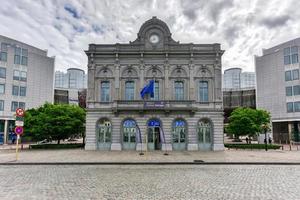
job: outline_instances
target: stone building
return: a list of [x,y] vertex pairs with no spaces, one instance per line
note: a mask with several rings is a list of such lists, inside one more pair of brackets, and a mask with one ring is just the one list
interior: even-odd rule
[[[220,44],[198,44],[188,43],[182,44],[173,40],[169,28],[165,22],[154,17],[142,24],[135,41],[124,44],[90,44],[86,53],[88,57],[88,81],[87,104],[86,133],[86,150],[138,150],[142,149],[155,150],[223,150],[223,116],[221,82],[221,57],[224,51],[220,49]],[[155,81],[153,98],[141,99],[140,92],[151,79]],[[140,140],[137,134],[141,132]]]

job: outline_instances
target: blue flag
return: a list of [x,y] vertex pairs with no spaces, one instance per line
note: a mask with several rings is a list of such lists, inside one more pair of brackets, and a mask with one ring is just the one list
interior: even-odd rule
[[146,94],[150,94],[150,97],[154,97],[154,80],[150,80],[149,84],[148,84],[144,87],[140,93],[142,99],[144,99],[144,98]]

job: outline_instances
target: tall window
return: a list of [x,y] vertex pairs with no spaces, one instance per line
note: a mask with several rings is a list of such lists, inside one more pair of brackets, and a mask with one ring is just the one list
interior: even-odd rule
[[293,106],[293,102],[288,102],[287,105],[287,112],[293,112],[294,110]]
[[21,108],[25,110],[25,102],[19,102],[19,108]]
[[298,80],[299,78],[299,69],[294,69],[296,70],[292,70],[293,78],[293,80]]
[[294,102],[294,111],[296,112],[300,112],[300,102],[298,101],[296,102]]
[[14,101],[12,101],[11,107],[11,111],[14,112],[15,112],[18,107],[18,102]]
[[125,86],[125,100],[134,100],[134,81],[126,81]]
[[0,78],[6,78],[6,68],[0,67]]
[[300,62],[298,60],[298,48],[297,46],[294,46],[290,47],[284,48],[284,63],[285,65],[290,64],[296,63]]
[[97,126],[98,142],[101,143],[110,143],[111,141],[111,125],[110,121],[109,121],[105,119],[101,119],[98,123]]
[[175,100],[183,100],[184,98],[184,85],[183,81],[175,81],[174,85],[175,89]]
[[27,72],[23,71],[21,71],[20,76],[20,80],[23,81],[27,81]]
[[8,44],[4,43],[2,43],[1,46],[0,57],[0,61],[6,62],[7,60],[7,56]]
[[20,96],[26,96],[26,87],[24,87],[20,86]]
[[154,84],[154,97],[150,99],[155,100],[159,100],[159,81],[155,81]]
[[0,100],[0,111],[4,111],[4,100]]
[[291,81],[292,80],[292,76],[291,71],[285,71],[285,81]]
[[104,102],[109,102],[110,100],[110,83],[108,81],[105,81],[101,82],[101,101]]
[[292,86],[288,86],[287,88],[286,86],[286,96],[292,96],[293,95]]
[[21,48],[19,47],[15,47],[15,53],[14,60],[14,64],[21,64]]
[[19,47],[16,47],[15,49],[14,64],[16,64],[27,65],[28,63],[28,51],[27,49],[23,49]]
[[208,102],[208,81],[200,81],[199,84],[199,101],[202,102]]
[[300,95],[300,85],[295,85],[297,86],[293,86],[293,91],[294,95]]
[[0,84],[0,94],[4,94],[5,92],[5,84]]
[[18,70],[14,70],[13,73],[13,80],[20,80],[20,71]]
[[13,85],[12,88],[12,95],[17,96],[19,95],[19,86],[17,86]]

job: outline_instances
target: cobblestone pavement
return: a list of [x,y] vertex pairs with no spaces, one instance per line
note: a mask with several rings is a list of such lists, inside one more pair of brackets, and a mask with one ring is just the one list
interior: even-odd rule
[[[207,151],[209,152],[191,151],[170,151],[168,156],[164,156],[164,151],[159,151],[149,152],[142,156],[140,156],[138,151],[87,151],[79,149],[74,149],[72,150],[24,150],[20,151],[18,162],[175,162],[192,162],[195,160],[202,160],[206,162],[300,162],[300,151],[293,151],[271,150],[267,151],[261,150],[229,150],[217,152]],[[15,151],[11,150],[0,150],[0,163],[11,162],[15,162],[16,158]]]
[[293,200],[300,199],[299,193],[300,187],[300,167],[296,166],[221,166],[214,165],[208,166],[103,166],[81,165],[65,166],[50,165],[46,166],[0,166],[0,200],[13,199],[37,199],[41,200],[78,199],[155,199],[220,199],[228,200],[235,199],[243,200],[254,199],[272,200],[281,199]]

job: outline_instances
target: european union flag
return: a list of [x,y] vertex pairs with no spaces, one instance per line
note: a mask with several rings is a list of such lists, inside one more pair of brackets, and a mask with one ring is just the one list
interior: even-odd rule
[[144,87],[140,93],[142,99],[144,99],[144,97],[146,94],[150,94],[150,97],[154,97],[154,80],[150,80],[149,84],[148,84]]

